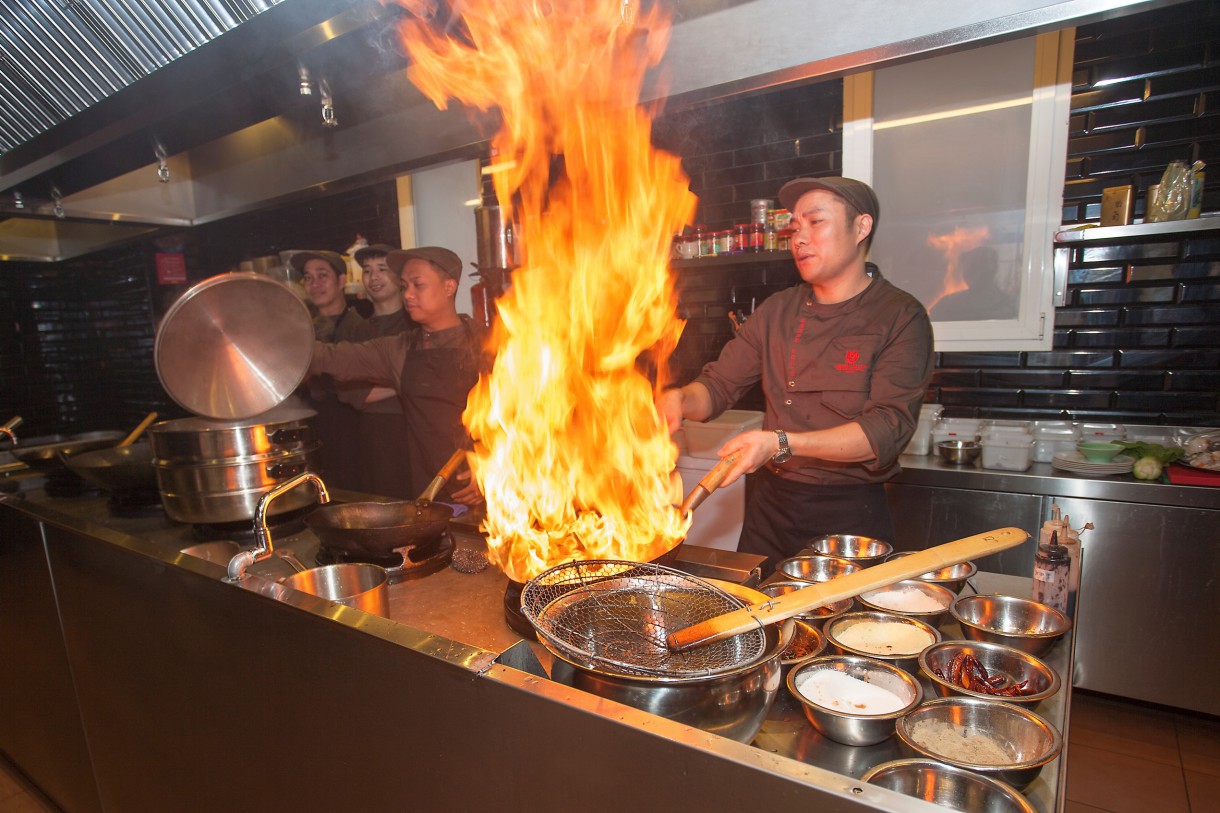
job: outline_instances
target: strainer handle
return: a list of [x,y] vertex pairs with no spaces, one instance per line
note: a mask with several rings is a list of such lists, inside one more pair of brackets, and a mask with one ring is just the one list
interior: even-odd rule
[[932,571],[1009,549],[1026,541],[1030,536],[1021,529],[1010,527],[975,535],[940,545],[849,574],[706,620],[668,635],[667,644],[671,651],[680,652],[712,643],[780,621],[833,602],[848,598]]

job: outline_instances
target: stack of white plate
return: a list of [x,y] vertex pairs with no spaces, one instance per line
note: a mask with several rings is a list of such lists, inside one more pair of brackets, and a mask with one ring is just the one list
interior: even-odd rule
[[1118,455],[1109,462],[1101,463],[1088,461],[1080,451],[1056,452],[1052,460],[1053,467],[1083,475],[1102,476],[1131,473],[1135,461],[1132,457],[1125,455]]

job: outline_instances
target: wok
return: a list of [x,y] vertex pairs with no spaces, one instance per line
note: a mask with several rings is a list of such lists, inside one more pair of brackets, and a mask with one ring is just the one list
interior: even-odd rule
[[316,509],[305,518],[305,523],[317,536],[323,547],[355,555],[382,558],[390,556],[396,549],[410,547],[404,554],[422,553],[439,539],[453,513],[451,506],[431,501],[464,460],[466,451],[456,451],[416,501],[364,502],[341,504],[326,504]]
[[69,436],[60,434],[35,438],[13,447],[10,451],[13,457],[33,469],[45,472],[51,472],[62,469],[64,465],[59,456],[60,452],[80,452],[112,446],[124,436],[124,432],[110,430],[90,432]]
[[152,452],[148,441],[125,446],[83,451],[63,450],[59,452],[60,459],[72,471],[90,483],[108,492],[123,492],[143,490],[156,491],[157,485],[155,471],[152,465]]

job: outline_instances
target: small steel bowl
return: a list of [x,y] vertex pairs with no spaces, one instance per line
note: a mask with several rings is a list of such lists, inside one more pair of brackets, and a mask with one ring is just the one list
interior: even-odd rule
[[780,561],[775,568],[777,572],[788,578],[809,583],[820,583],[861,570],[865,566],[854,561],[836,556],[812,554],[803,554]]
[[[988,776],[1023,790],[1035,780],[1045,766],[1058,757],[1062,749],[1062,738],[1059,732],[1042,718],[1032,712],[1013,704],[967,697],[931,699],[896,722],[896,731],[903,748],[914,756],[930,758]],[[930,721],[958,726],[974,735],[984,735],[993,739],[1009,755],[1009,761],[1000,765],[984,765],[949,756],[914,738],[912,733],[920,722]]]
[[826,646],[826,641],[818,626],[807,620],[798,617],[794,619],[792,639],[788,646],[781,654],[780,658],[781,668],[786,670],[801,662],[821,655]]
[[992,594],[961,597],[950,607],[950,613],[960,624],[964,637],[970,640],[1004,644],[1036,656],[1042,656],[1071,629],[1072,623],[1065,615],[1050,607],[1027,599]]
[[[922,574],[916,578],[921,581],[942,586],[956,594],[961,592],[968,580],[977,574],[977,566],[972,562],[962,562],[930,572]],[[918,551],[901,551],[890,554],[886,561],[910,555]]]
[[980,457],[982,449],[981,444],[975,441],[947,440],[936,443],[937,452],[946,462],[957,465],[971,465]]
[[[852,610],[855,604],[855,598],[848,598],[821,606],[800,614],[794,617],[809,622],[820,630],[824,627],[825,622]],[[762,585],[757,589],[768,597],[776,598],[812,585],[808,582],[796,581],[777,581]]]
[[809,540],[806,544],[807,551],[820,556],[838,557],[849,560],[863,567],[868,567],[882,562],[893,550],[892,545],[888,542],[868,537],[845,534],[822,535]]
[[[816,730],[829,739],[851,746],[867,746],[882,742],[893,734],[896,721],[919,706],[923,693],[920,683],[909,674],[886,663],[864,657],[842,655],[820,657],[802,661],[790,671],[787,678],[788,691],[801,704],[806,717]],[[862,680],[891,692],[907,702],[902,708],[885,714],[863,714],[829,708],[813,703],[797,689],[802,677],[819,670],[835,670],[858,680]]]
[[[953,592],[944,587],[914,579],[910,579],[894,583],[890,586],[866,592],[857,597],[860,604],[870,610],[895,614],[923,621],[933,627],[938,627],[947,614],[956,597]],[[916,612],[897,609],[877,603],[876,599],[887,591],[906,588],[916,590],[933,599],[941,605],[942,609],[925,612]]]
[[852,655],[874,659],[894,666],[910,674],[917,676],[919,667],[918,660],[919,651],[908,653],[891,654],[871,651],[846,645],[840,640],[840,636],[853,625],[864,622],[903,624],[917,628],[930,636],[929,646],[942,640],[940,632],[929,624],[914,618],[884,612],[870,611],[864,611],[844,614],[824,625],[823,633],[832,649],[841,655]]
[[965,813],[1037,813],[1036,808],[1013,787],[996,779],[929,759],[913,758],[886,762],[875,766],[864,773],[860,780],[909,796]]
[[[1061,689],[1061,679],[1055,670],[1036,657],[1020,650],[1000,644],[963,641],[945,641],[929,647],[919,655],[920,670],[940,697],[965,696],[1017,704],[1031,708],[1056,694]],[[959,655],[969,655],[975,658],[989,674],[1006,674],[1011,680],[1004,685],[1018,684],[1027,681],[1028,694],[1017,696],[1000,696],[969,690],[948,680],[950,664]],[[937,670],[946,677],[938,677]]]

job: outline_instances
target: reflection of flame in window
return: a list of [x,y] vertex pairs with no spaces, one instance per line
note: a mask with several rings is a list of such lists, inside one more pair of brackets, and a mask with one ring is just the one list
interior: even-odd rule
[[970,228],[955,227],[951,234],[929,235],[927,241],[930,246],[942,252],[946,259],[946,270],[941,291],[926,305],[929,311],[942,299],[952,294],[967,290],[968,286],[961,273],[960,259],[963,254],[983,244],[990,237],[990,229],[986,226]]

